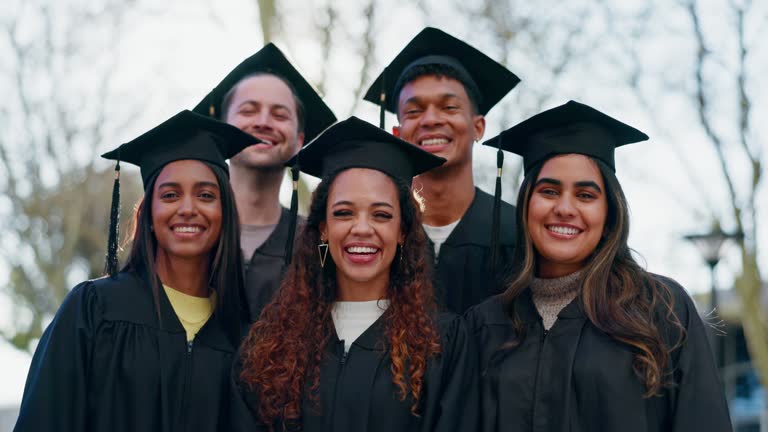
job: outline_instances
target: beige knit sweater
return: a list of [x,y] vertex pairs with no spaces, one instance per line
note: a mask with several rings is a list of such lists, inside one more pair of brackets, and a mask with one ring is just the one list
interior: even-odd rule
[[540,316],[542,317],[544,328],[548,331],[554,324],[560,311],[570,303],[577,297],[581,290],[582,274],[582,270],[558,278],[546,279],[534,278],[530,285],[532,295],[532,299]]

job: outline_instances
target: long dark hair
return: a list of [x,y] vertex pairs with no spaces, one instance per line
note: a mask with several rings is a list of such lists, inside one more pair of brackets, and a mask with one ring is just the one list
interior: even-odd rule
[[[336,268],[329,253],[324,268],[319,263],[320,224],[326,220],[328,193],[337,173],[324,178],[314,193],[307,221],[297,241],[297,246],[292,263],[276,297],[263,311],[259,320],[252,327],[243,344],[243,364],[240,379],[248,390],[254,392],[259,403],[257,412],[262,422],[271,426],[279,421],[290,423],[300,420],[302,400],[305,395],[316,402],[320,383],[320,367],[324,351],[333,333],[332,306],[337,296]],[[421,225],[421,212],[408,184],[393,178],[399,197],[401,212],[401,231],[404,235],[404,244],[394,257],[390,271],[390,284],[386,292],[391,304],[384,314],[386,340],[390,354],[393,382],[400,400],[410,397],[413,402],[411,411],[416,414],[423,383],[427,360],[440,352],[439,337],[434,319],[436,310],[431,281],[428,276],[425,255],[427,241]]]
[[[684,335],[684,328],[674,313],[674,299],[669,288],[640,267],[632,255],[632,251],[627,244],[629,232],[629,207],[623,191],[612,169],[598,159],[590,158],[597,166],[603,178],[608,207],[604,234],[585,266],[581,294],[584,310],[591,323],[614,339],[630,346],[636,351],[633,364],[634,371],[646,387],[646,397],[658,394],[662,388],[671,384],[669,367],[671,351],[678,347]],[[518,197],[516,214],[518,242],[515,249],[511,265],[511,275],[503,298],[516,330],[516,338],[502,348],[513,348],[523,341],[525,334],[523,324],[514,312],[514,302],[529,285],[536,272],[537,256],[528,228],[527,214],[537,179],[544,163],[540,162],[527,173],[522,183]],[[658,310],[663,311],[661,315],[673,329],[679,330],[679,339],[670,345],[666,343],[658,326]]]
[[[215,253],[211,254],[209,284],[217,292],[216,312],[213,318],[221,321],[231,342],[237,347],[240,340],[242,319],[245,313],[244,300],[244,282],[243,261],[241,255],[239,218],[227,172],[219,166],[203,162],[212,170],[218,182],[222,209],[222,226]],[[155,266],[157,240],[151,228],[152,222],[152,200],[154,187],[161,169],[146,182],[144,196],[137,205],[134,215],[131,252],[122,270],[136,273],[149,279],[151,286],[157,314],[160,320],[159,293],[160,285]]]

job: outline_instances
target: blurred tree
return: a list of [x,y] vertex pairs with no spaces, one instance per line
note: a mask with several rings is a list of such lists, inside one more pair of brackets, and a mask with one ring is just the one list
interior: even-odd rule
[[[97,167],[96,150],[110,132],[130,122],[129,115],[121,125],[109,120],[108,107],[116,102],[110,98],[111,80],[117,65],[117,46],[124,15],[134,2],[117,0],[104,2],[98,6],[67,1],[53,3],[44,1],[16,2],[0,23],[0,51],[5,61],[0,73],[0,82],[5,102],[0,110],[0,213],[4,228],[0,237],[0,265],[10,269],[5,292],[13,302],[10,328],[2,328],[2,336],[21,349],[31,349],[30,343],[39,337],[46,322],[53,315],[72,284],[82,279],[100,276],[103,270],[113,170]],[[137,178],[123,175],[123,231],[131,205],[137,198]]]
[[[744,236],[737,241],[741,256],[741,273],[736,277],[735,288],[740,299],[741,319],[753,364],[759,372],[763,385],[768,388],[768,315],[764,309],[762,276],[758,265],[759,247],[758,237],[761,221],[758,211],[758,191],[763,183],[765,148],[753,124],[753,92],[756,87],[753,76],[752,59],[759,58],[757,51],[765,45],[752,33],[748,39],[747,33],[753,24],[765,28],[765,15],[760,15],[752,0],[725,2],[727,6],[726,32],[735,42],[735,47],[719,50],[714,47],[702,15],[703,5],[699,0],[685,0],[682,4],[689,16],[696,55],[692,71],[695,81],[692,103],[708,141],[719,162],[719,178],[727,187],[728,204],[722,215],[713,215],[716,219],[733,226]],[[737,109],[722,124],[723,114],[713,105],[729,103]],[[721,90],[722,81],[733,83],[735,91],[724,95]],[[759,17],[753,21],[746,20],[748,16]],[[717,25],[722,26],[723,22],[718,20]],[[745,183],[738,180],[746,177]],[[723,68],[723,62],[730,65]]]

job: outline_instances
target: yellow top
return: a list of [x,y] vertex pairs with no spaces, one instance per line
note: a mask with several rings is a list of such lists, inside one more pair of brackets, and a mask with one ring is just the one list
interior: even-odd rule
[[205,324],[211,316],[214,310],[216,302],[216,293],[214,292],[208,297],[197,297],[186,294],[176,290],[168,286],[162,285],[175,312],[186,332],[187,337],[187,341],[192,341],[197,333]]

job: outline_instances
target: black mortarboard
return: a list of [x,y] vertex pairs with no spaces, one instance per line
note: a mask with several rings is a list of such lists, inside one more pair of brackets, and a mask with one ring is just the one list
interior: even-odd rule
[[570,101],[565,104],[540,113],[506,130],[499,135],[484,142],[483,144],[509,151],[522,156],[526,173],[536,164],[555,154],[576,153],[587,155],[601,160],[615,171],[614,152],[616,147],[649,139],[646,134],[591,107],[574,101]]
[[407,71],[416,66],[434,64],[447,65],[454,69],[463,81],[473,86],[479,100],[477,101],[479,114],[484,115],[520,82],[519,78],[505,67],[470,45],[436,28],[427,27],[412,39],[400,52],[376,79],[367,92],[364,99],[379,105],[388,111],[396,114],[398,98],[397,94],[404,84],[401,79]]
[[[295,182],[299,170],[307,174],[320,178],[350,168],[367,168],[377,170],[410,184],[413,177],[443,164],[445,159],[427,152],[359,118],[353,116],[348,119],[337,123],[326,130],[312,142],[300,150],[298,154],[287,163],[291,167]],[[286,260],[289,261],[292,250],[292,237],[289,237],[286,247]],[[292,205],[292,221],[296,218],[296,207]],[[297,202],[297,192],[295,188],[292,203]]]
[[282,52],[272,43],[268,43],[260,50],[243,61],[228,74],[192,111],[216,118],[220,117],[222,101],[224,97],[240,80],[254,73],[263,72],[279,76],[290,83],[304,107],[305,126],[304,128],[305,142],[309,142],[325,129],[336,121],[336,117],[311,85],[288,60]]
[[301,171],[320,178],[346,168],[368,168],[377,170],[410,184],[413,177],[443,164],[445,160],[421,149],[365,121],[353,116],[346,120],[336,124],[325,131],[311,143],[302,149],[295,158]]
[[235,155],[247,147],[260,142],[258,139],[228,124],[185,110],[131,141],[123,144],[113,150],[102,155],[106,159],[116,160],[116,175],[113,192],[110,220],[107,261],[105,272],[113,276],[117,270],[117,253],[119,198],[119,180],[120,162],[127,162],[139,166],[145,188],[148,180],[164,166],[172,161],[191,159],[205,161],[221,167],[228,172],[228,167],[225,160]]
[[[489,139],[482,144],[515,153],[523,157],[524,171],[526,175],[533,166],[556,154],[579,153],[596,158],[604,162],[615,171],[614,152],[616,147],[649,139],[646,134],[593,108],[575,101],[570,102],[540,113],[504,131],[495,137]],[[498,173],[496,183],[495,200],[492,231],[495,239],[499,228],[499,205],[501,197],[501,185],[500,178],[504,155],[500,152],[497,162]]]

